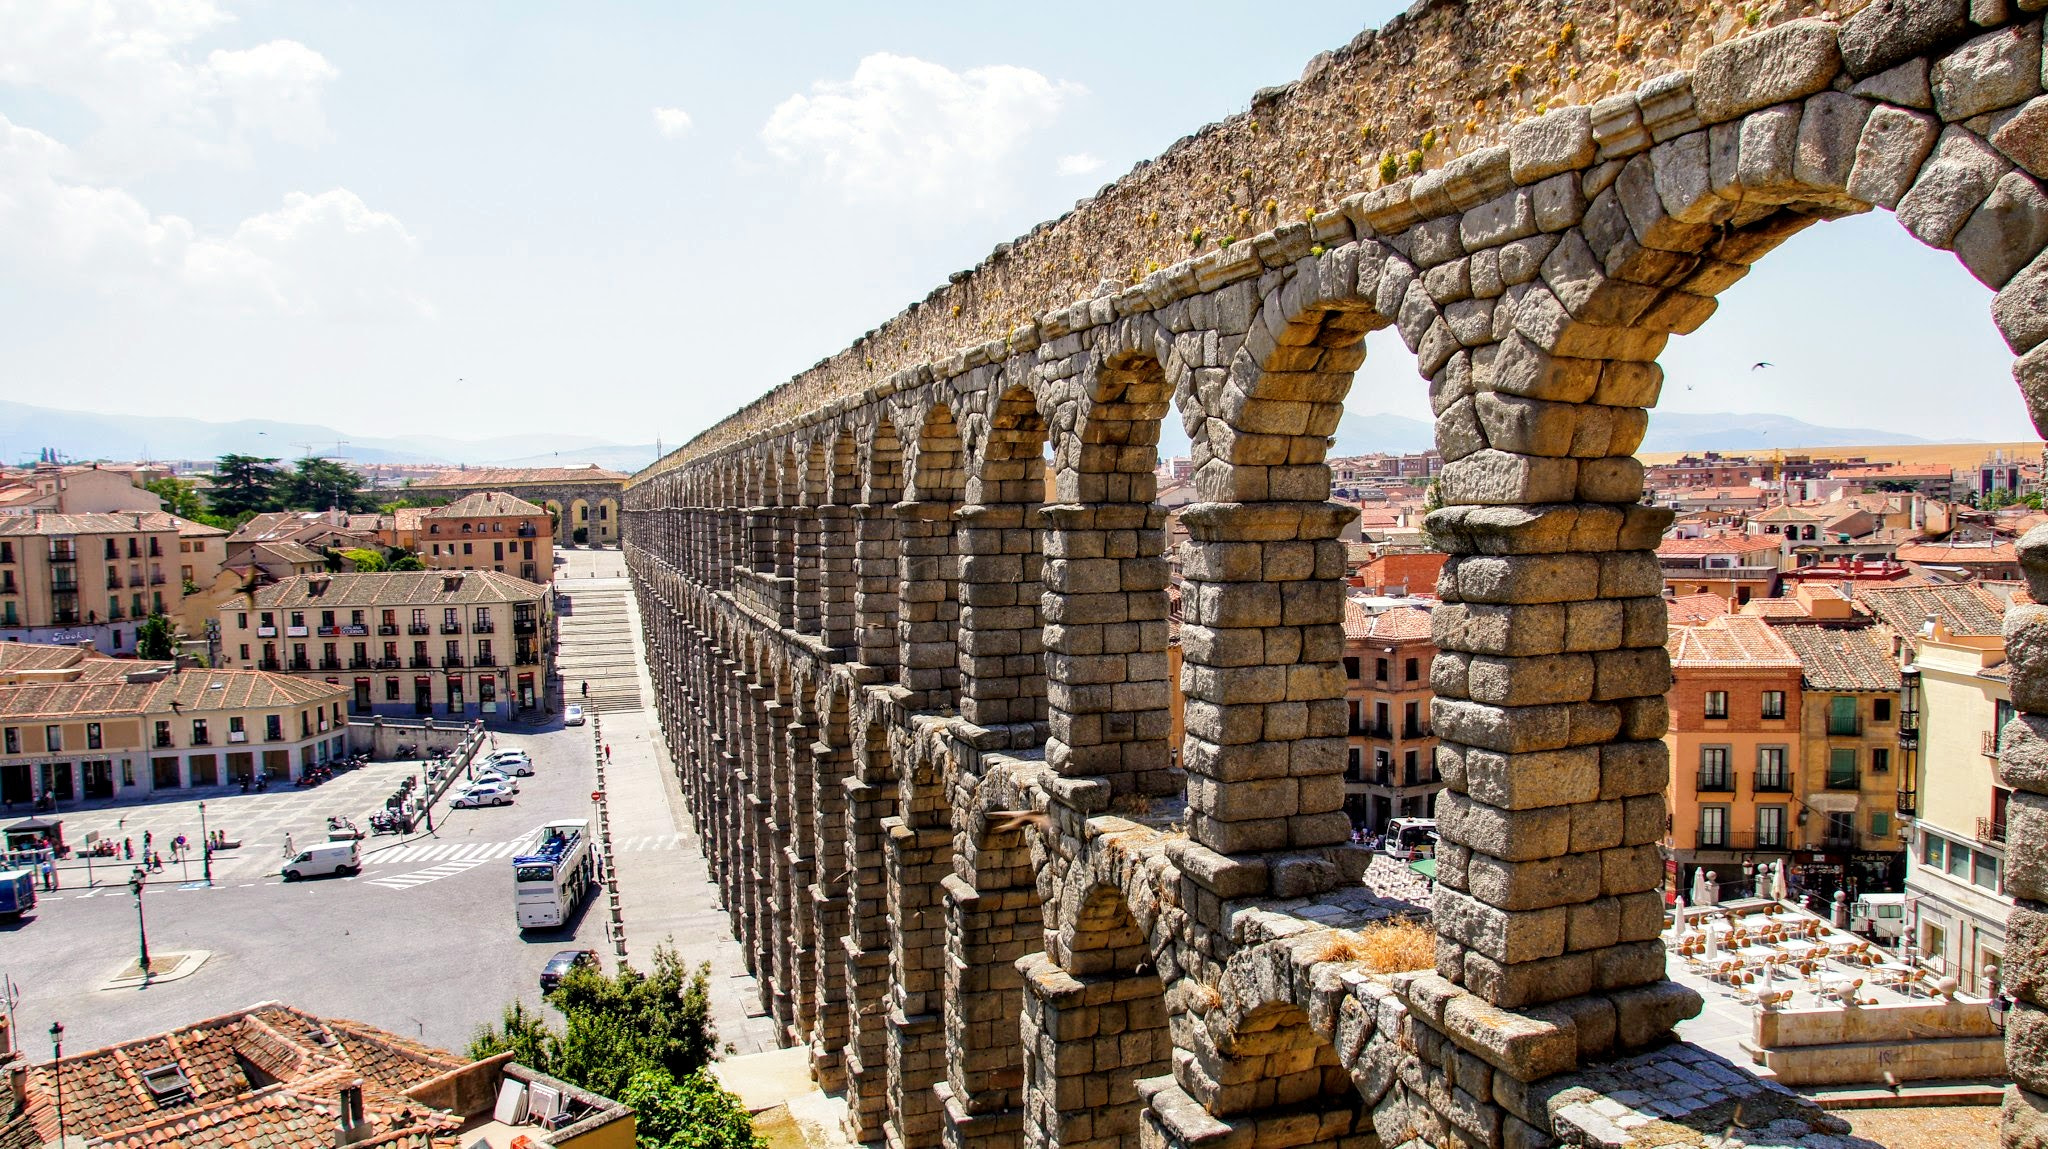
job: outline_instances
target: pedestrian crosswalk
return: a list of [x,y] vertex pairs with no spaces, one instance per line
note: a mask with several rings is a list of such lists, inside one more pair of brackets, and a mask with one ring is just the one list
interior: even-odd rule
[[[363,853],[364,868],[430,862],[449,863],[456,862],[479,863],[510,857],[531,846],[535,840],[532,834],[511,841],[484,843],[449,843],[431,840],[382,848]],[[659,834],[618,840],[614,846],[614,852],[635,852],[681,848],[684,835],[678,834]]]
[[485,858],[467,861],[453,862],[404,874],[383,876],[367,880],[366,884],[401,890],[459,874],[485,863]]

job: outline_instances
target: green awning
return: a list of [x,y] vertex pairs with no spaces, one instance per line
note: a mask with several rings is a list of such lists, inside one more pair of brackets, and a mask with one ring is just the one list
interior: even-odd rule
[[1433,881],[1436,876],[1436,860],[1432,857],[1425,857],[1410,862],[1407,868]]

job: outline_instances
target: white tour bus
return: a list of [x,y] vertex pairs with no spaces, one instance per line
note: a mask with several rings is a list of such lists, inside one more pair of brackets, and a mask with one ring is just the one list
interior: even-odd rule
[[576,819],[545,823],[539,830],[539,841],[533,852],[513,857],[516,920],[521,929],[554,927],[562,924],[574,913],[594,882],[594,860],[588,820]]
[[1422,818],[1396,818],[1389,821],[1382,849],[1389,857],[1404,861],[1433,857],[1438,836],[1436,819]]

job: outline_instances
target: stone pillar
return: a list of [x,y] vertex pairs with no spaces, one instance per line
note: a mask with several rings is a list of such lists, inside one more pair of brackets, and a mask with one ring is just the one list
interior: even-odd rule
[[834,1093],[845,1089],[844,1050],[851,1038],[851,1013],[847,983],[846,945],[849,923],[851,865],[847,859],[848,828],[846,783],[852,780],[853,753],[848,743],[850,732],[842,714],[827,721],[820,740],[812,745],[814,822],[816,839],[811,896],[814,917],[813,1034],[811,1041],[811,1073],[821,1089]]
[[897,797],[886,728],[877,721],[856,729],[854,741],[854,776],[845,780],[846,872],[849,926],[844,942],[845,979],[850,997],[850,1033],[845,1048],[845,1086],[848,1108],[846,1131],[850,1140],[863,1143],[881,1143],[887,1111],[887,1049],[889,1037],[891,954],[883,822],[894,817]]
[[820,507],[792,507],[794,593],[792,615],[794,627],[799,633],[817,635],[821,629],[821,528]]
[[1164,509],[1143,504],[1115,503],[1089,506],[1059,505],[1041,509],[1046,522],[1043,607],[1049,716],[1048,763],[1063,776],[1109,778],[1116,793],[1167,794],[1179,790],[1171,734],[1166,583]]
[[2048,1144],[2048,606],[2036,605],[2048,601],[2048,527],[2036,526],[2017,544],[2032,603],[2009,608],[2004,628],[2012,701],[2019,713],[2001,730],[1998,781],[2014,789],[2006,807],[2006,891],[2016,900],[2008,918],[2004,959],[1999,971],[2000,989],[2012,999],[2006,1026],[2006,1063],[2014,1084],[2007,1088],[2000,1132],[2005,1149],[2041,1149]]
[[986,839],[975,851],[955,856],[955,871],[943,882],[948,958],[945,971],[947,1078],[936,1086],[943,1109],[946,1149],[1013,1149],[1020,1144],[1025,1089],[1021,1041],[1022,979],[1016,961],[1043,943],[1042,921],[1029,844],[1015,831]]
[[945,826],[910,826],[899,816],[882,821],[888,882],[891,953],[888,1059],[889,1141],[893,1149],[922,1149],[940,1144],[941,1117],[938,1097],[932,1089],[946,1074],[946,1035],[944,1029],[943,966],[947,960],[946,915],[938,897],[950,866],[951,830]]
[[883,670],[885,678],[894,679],[898,666],[898,605],[899,570],[897,524],[891,507],[863,503],[852,508],[855,513],[855,609],[859,663]]
[[1158,1142],[1141,1142],[1139,1131],[1143,1104],[1138,1091],[1140,1081],[1170,1073],[1172,1047],[1162,986],[1155,974],[1069,973],[1043,953],[1034,953],[1017,960],[1025,1004],[1020,1027],[1021,1051],[1027,1082],[1024,1097],[1023,1144],[1034,1149],[1079,1146],[1132,1149]]
[[820,582],[819,595],[820,633],[824,644],[843,660],[857,657],[857,633],[855,609],[856,521],[854,508],[829,504],[818,509],[819,525],[818,539]]
[[1350,822],[1343,812],[1347,722],[1341,662],[1345,550],[1337,536],[1356,508],[1332,503],[1197,504],[1183,511],[1182,520],[1193,536],[1185,551],[1182,643],[1189,829],[1193,841],[1222,855],[1328,846],[1349,841]]
[[951,708],[956,702],[960,677],[957,637],[959,621],[958,581],[959,575],[952,501],[910,501],[895,505],[900,561],[898,613],[900,680],[911,693],[905,703],[916,711]]
[[1007,733],[1000,746],[1025,749],[1043,742],[1045,699],[1040,613],[1041,565],[1036,524],[1026,520],[1036,509],[1023,504],[967,505],[953,513],[960,539],[959,619],[961,715],[969,722],[993,733]]
[[787,895],[778,910],[787,926],[782,941],[778,994],[791,1000],[790,1036],[794,1042],[809,1042],[816,1028],[816,917],[814,901],[817,832],[814,817],[815,728],[804,720],[809,714],[808,699],[798,698],[787,730],[783,757],[790,765],[786,787],[778,785],[778,821],[787,828],[781,853],[782,873],[786,875]]

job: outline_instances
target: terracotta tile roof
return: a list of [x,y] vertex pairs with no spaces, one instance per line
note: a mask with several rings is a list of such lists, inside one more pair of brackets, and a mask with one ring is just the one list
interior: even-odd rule
[[1896,550],[1896,558],[1901,561],[1932,565],[1977,564],[2012,564],[2018,561],[2014,544],[2008,541],[1986,541],[1923,543],[1899,546]]
[[0,686],[0,719],[15,720],[50,719],[93,719],[135,715],[143,712],[154,684],[129,684],[117,680],[104,682],[34,683]]
[[1680,595],[1667,602],[1667,614],[1670,625],[1689,625],[1703,623],[1730,613],[1728,602],[1721,596],[1710,592],[1690,595]]
[[76,646],[61,646],[14,642],[0,643],[0,672],[45,671],[75,667],[86,658],[84,651]]
[[62,514],[43,512],[12,513],[0,518],[0,535],[13,536],[120,534],[176,532],[183,520],[162,512],[100,513]]
[[1344,605],[1343,628],[1346,639],[1363,639],[1370,635],[1372,628],[1372,616],[1364,607],[1352,599],[1346,598]]
[[169,675],[159,682],[147,705],[150,712],[169,711],[174,700],[180,713],[314,705],[341,699],[345,693],[341,687],[285,674],[251,670],[195,669]]
[[549,513],[540,506],[502,491],[471,493],[445,506],[425,509],[424,518],[471,518],[501,516],[523,516],[544,517]]
[[[1370,619],[1370,625],[1365,637],[1370,640],[1401,641],[1432,638],[1431,611],[1415,607],[1398,607],[1375,614]],[[1347,637],[1349,631],[1347,610]]]
[[97,656],[89,656],[80,663],[73,681],[84,682],[105,682],[121,680],[133,673],[172,669],[173,664],[168,662],[149,662],[132,659]]
[[1830,470],[1827,477],[1831,479],[1872,480],[1913,480],[1939,478],[1946,479],[1953,477],[1953,471],[1950,467],[1938,464],[1923,464],[1909,465],[1897,465],[1838,468]]
[[1781,522],[1808,523],[1818,523],[1824,517],[1816,511],[1808,508],[1779,504],[1759,513],[1751,518],[1751,522],[1777,523]]
[[506,487],[553,483],[622,483],[630,477],[622,473],[607,470],[593,464],[585,467],[517,468],[476,468],[444,471],[415,482],[410,489],[445,487],[475,488],[480,487]]
[[1686,557],[1722,554],[1746,554],[1781,550],[1782,539],[1769,536],[1752,536],[1728,534],[1717,534],[1695,539],[1665,538],[1656,549],[1660,556]]
[[295,575],[258,591],[255,597],[258,608],[413,606],[440,606],[539,599],[547,593],[546,588],[499,572],[478,570],[458,572],[420,571]]
[[400,531],[419,531],[423,519],[428,512],[435,508],[421,507],[402,507],[395,510],[395,528]]
[[287,565],[324,564],[325,560],[323,555],[296,541],[285,540],[280,541],[256,543],[249,552],[260,562],[265,561]]
[[1893,651],[1894,631],[1882,625],[1847,627],[1806,624],[1789,624],[1776,627],[1776,633],[1798,654],[1803,668],[1802,677],[1808,689],[1832,691],[1899,691],[1902,679]]
[[1799,657],[1775,633],[1776,628],[1759,618],[1725,615],[1699,625],[1669,627],[1667,647],[1674,668],[1716,668],[1749,669],[1799,668]]
[[1902,634],[1917,634],[1929,615],[1936,616],[1952,634],[1969,637],[1986,637],[2002,635],[2004,605],[1981,587],[1967,583],[1904,587],[1889,583],[1882,586],[1855,587],[1855,595],[1887,625]]

